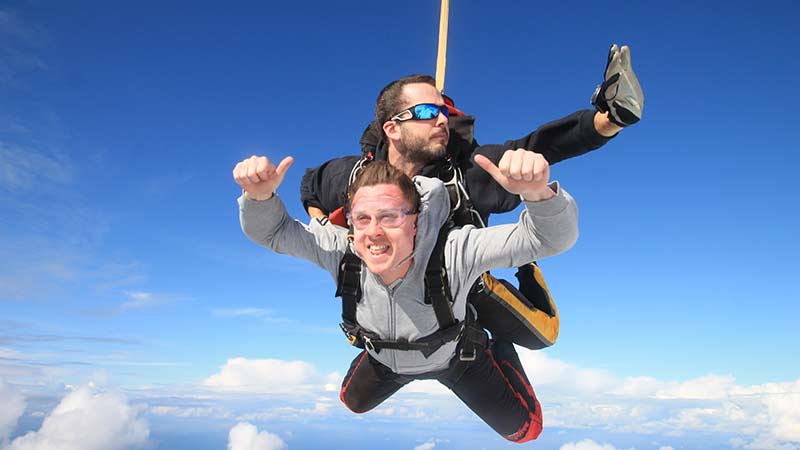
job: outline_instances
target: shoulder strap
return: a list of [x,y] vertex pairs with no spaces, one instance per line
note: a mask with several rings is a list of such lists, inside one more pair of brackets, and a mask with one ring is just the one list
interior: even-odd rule
[[448,221],[440,230],[435,247],[432,252],[426,269],[425,282],[425,303],[432,304],[440,329],[444,329],[449,327],[456,323],[452,309],[452,295],[450,289],[444,264],[444,250],[448,232],[451,226]]
[[362,293],[360,276],[362,260],[348,248],[340,261],[339,272],[337,278],[337,285],[336,296],[342,298],[342,318],[344,323],[356,324],[356,309],[357,303],[362,299]]
[[451,218],[454,226],[459,227],[470,224],[480,228],[486,227],[474,206],[464,186],[463,175],[459,166],[451,160],[447,164],[442,166],[436,175],[440,179],[444,182],[450,200],[451,212]]

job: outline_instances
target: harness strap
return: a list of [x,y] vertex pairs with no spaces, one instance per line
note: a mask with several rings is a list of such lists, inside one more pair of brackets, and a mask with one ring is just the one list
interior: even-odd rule
[[459,340],[464,328],[464,323],[458,323],[445,329],[441,329],[430,335],[414,341],[392,340],[386,340],[375,338],[373,333],[360,332],[361,336],[365,348],[372,350],[378,353],[383,349],[390,349],[407,351],[412,350],[420,351],[426,359],[429,357],[445,344]]
[[454,226],[459,227],[470,224],[479,227],[486,227],[464,187],[463,175],[459,167],[449,160],[447,165],[443,166],[436,176],[444,182],[450,200],[451,216],[451,220]]
[[337,288],[335,296],[342,298],[342,319],[344,323],[356,324],[356,311],[357,303],[362,299],[362,292],[360,276],[362,260],[355,254],[348,248],[340,261],[339,272],[337,278]]
[[455,341],[459,342],[459,351],[458,356],[460,361],[471,361],[475,359],[478,351],[482,351],[487,346],[487,338],[485,332],[476,323],[473,308],[468,308],[467,316],[465,321],[456,323],[447,328],[441,329],[430,335],[411,342],[403,340],[391,340],[381,339],[377,334],[367,330],[352,322],[344,322],[339,325],[352,345],[379,353],[384,349],[390,349],[406,351],[414,350],[422,353],[425,358],[429,357],[445,344]]
[[435,246],[432,252],[426,269],[425,282],[425,304],[432,304],[437,320],[439,328],[443,330],[454,325],[456,321],[453,314],[452,307],[453,302],[444,265],[444,248],[447,238],[449,227],[446,223],[440,230]]

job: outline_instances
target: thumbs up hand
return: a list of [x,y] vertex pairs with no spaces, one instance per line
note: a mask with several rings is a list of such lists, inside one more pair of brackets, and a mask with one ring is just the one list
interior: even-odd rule
[[504,189],[513,194],[520,194],[525,201],[538,201],[545,200],[554,196],[555,192],[548,187],[549,175],[549,162],[540,154],[523,149],[506,151],[497,165],[483,155],[475,155],[474,162],[491,175]]
[[245,197],[252,200],[266,200],[272,198],[277,188],[283,180],[286,173],[293,162],[293,157],[288,156],[281,161],[277,167],[265,156],[256,156],[254,155],[238,163],[233,170],[233,177],[237,184],[241,186],[245,193]]

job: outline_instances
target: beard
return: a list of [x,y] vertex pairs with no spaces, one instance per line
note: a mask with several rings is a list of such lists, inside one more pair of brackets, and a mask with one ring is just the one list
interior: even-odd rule
[[408,133],[404,133],[401,137],[397,147],[398,152],[406,160],[413,163],[427,164],[442,158],[446,155],[447,143],[431,142],[430,138]]

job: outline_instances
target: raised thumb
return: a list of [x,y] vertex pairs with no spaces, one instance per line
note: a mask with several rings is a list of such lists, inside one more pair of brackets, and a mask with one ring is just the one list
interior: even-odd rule
[[280,162],[276,169],[276,173],[281,177],[283,177],[293,163],[294,161],[293,157],[289,156],[287,156]]
[[475,163],[492,176],[497,181],[503,180],[507,177],[504,177],[497,166],[490,160],[486,157],[482,155],[475,155],[474,159]]

